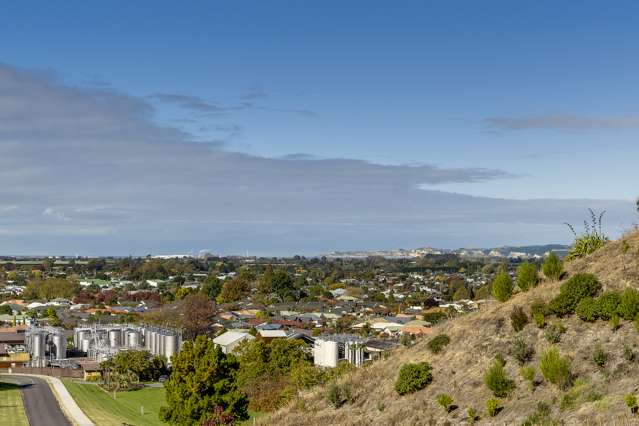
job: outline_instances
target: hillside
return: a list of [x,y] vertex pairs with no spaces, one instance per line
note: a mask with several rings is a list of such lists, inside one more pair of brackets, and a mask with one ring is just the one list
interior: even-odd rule
[[[491,302],[479,311],[447,322],[436,327],[435,333],[445,333],[451,338],[450,343],[441,353],[434,355],[427,348],[427,338],[410,347],[399,349],[387,360],[379,361],[357,370],[341,380],[352,388],[352,401],[337,410],[326,401],[326,388],[316,388],[269,417],[262,419],[262,424],[295,425],[397,425],[454,424],[467,423],[467,407],[474,407],[480,416],[478,424],[519,424],[536,411],[538,402],[545,402],[552,408],[545,424],[561,421],[565,424],[625,424],[636,421],[639,417],[631,414],[624,401],[625,394],[637,394],[639,383],[639,335],[632,322],[622,320],[620,328],[614,332],[606,321],[584,322],[573,314],[562,319],[567,330],[556,345],[562,355],[570,359],[575,380],[572,388],[563,391],[543,378],[539,368],[541,354],[550,346],[540,328],[532,321],[518,334],[511,327],[510,314],[514,306],[522,306],[528,314],[531,302],[536,299],[550,300],[558,294],[561,282],[543,282],[530,291],[516,294],[505,303]],[[639,232],[635,232],[618,241],[611,242],[594,254],[566,265],[568,277],[580,272],[596,273],[605,290],[622,290],[628,286],[639,288]],[[486,415],[486,401],[494,396],[484,383],[483,377],[498,354],[504,355],[508,376],[516,382],[516,389],[506,398],[502,398],[503,409],[495,418]],[[408,362],[428,361],[432,366],[433,381],[425,389],[400,397],[393,388],[401,366]],[[516,335],[522,336],[536,350],[529,365],[535,366],[537,386],[532,391],[530,385],[519,374],[520,365],[510,353]],[[458,408],[447,414],[435,399],[441,393],[450,394]],[[603,368],[596,365],[592,353],[599,344],[609,356]],[[628,361],[624,354],[626,345],[638,354],[633,361]],[[550,315],[545,321],[552,324],[557,319]]]

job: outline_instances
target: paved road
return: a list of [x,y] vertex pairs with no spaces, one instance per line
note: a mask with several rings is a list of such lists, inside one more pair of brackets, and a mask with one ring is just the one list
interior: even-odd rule
[[30,426],[71,426],[71,424],[65,416],[62,411],[55,396],[46,382],[40,378],[15,375],[3,375],[1,380],[13,382],[19,385],[22,392],[25,410],[29,421]]

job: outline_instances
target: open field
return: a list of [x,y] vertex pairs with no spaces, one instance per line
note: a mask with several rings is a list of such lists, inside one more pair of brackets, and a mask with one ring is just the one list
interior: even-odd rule
[[2,425],[7,426],[24,426],[28,425],[28,422],[24,408],[20,388],[16,385],[0,381],[0,419],[2,419]]
[[[70,393],[87,416],[98,426],[119,426],[125,423],[138,426],[143,425],[165,425],[158,418],[159,409],[164,402],[164,388],[145,388],[137,391],[125,392],[118,392],[115,400],[112,394],[108,394],[97,385],[78,383],[68,379],[63,381]],[[144,406],[144,415],[141,414],[141,406]]]

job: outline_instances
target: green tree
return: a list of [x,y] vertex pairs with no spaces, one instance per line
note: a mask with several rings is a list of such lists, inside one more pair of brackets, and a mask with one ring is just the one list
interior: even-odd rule
[[199,290],[210,298],[215,299],[220,293],[222,288],[222,284],[215,274],[211,274],[204,280]]
[[519,288],[523,291],[527,291],[537,285],[539,281],[539,277],[536,265],[528,262],[523,262],[517,269],[517,284]]
[[167,406],[162,407],[160,411],[160,417],[163,421],[177,425],[199,425],[213,417],[220,410],[226,415],[231,415],[236,422],[248,419],[248,400],[245,394],[239,390],[236,380],[239,363],[233,355],[227,355],[209,339],[200,335],[194,342],[186,341],[181,350],[173,359],[173,369],[170,377],[165,383]]
[[512,295],[513,287],[513,283],[511,277],[506,273],[499,273],[495,278],[492,283],[492,294],[494,298],[500,301],[504,302],[508,300]]
[[544,261],[542,267],[542,271],[545,277],[549,279],[554,281],[559,280],[563,272],[563,265],[561,260],[557,256],[554,252],[550,252]]

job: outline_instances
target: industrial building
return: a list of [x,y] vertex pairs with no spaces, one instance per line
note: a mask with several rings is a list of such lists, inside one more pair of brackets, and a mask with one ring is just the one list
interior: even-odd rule
[[169,328],[146,325],[128,324],[96,324],[90,327],[75,327],[73,337],[74,347],[78,349],[88,357],[100,362],[112,357],[122,350],[147,350],[153,355],[165,356],[170,365],[171,359],[180,349],[182,342],[182,335],[180,330]]
[[[74,352],[80,352],[86,357],[94,361],[101,362],[111,358],[121,351],[126,350],[148,350],[151,354],[165,356],[170,365],[172,357],[180,350],[182,342],[182,335],[180,331],[168,328],[134,324],[95,324],[88,327],[76,327],[73,332],[73,344]],[[67,357],[67,335],[62,328],[43,326],[30,326],[26,331],[24,340],[26,348],[31,356],[30,367],[45,367],[49,366],[72,367],[75,363]]]
[[315,337],[313,348],[314,365],[325,367],[336,367],[340,361],[345,361],[356,366],[359,366],[367,362],[380,357],[384,353],[389,351],[398,346],[398,341],[387,339],[363,338],[350,334],[334,334]]

